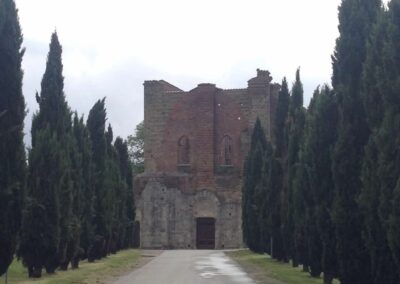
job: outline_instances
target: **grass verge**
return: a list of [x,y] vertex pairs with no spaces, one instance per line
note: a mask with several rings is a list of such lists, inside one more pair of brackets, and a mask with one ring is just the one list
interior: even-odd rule
[[[137,250],[125,250],[117,253],[117,254],[108,256],[108,257],[90,264],[86,261],[81,261],[79,269],[64,271],[58,271],[53,275],[49,275],[44,272],[43,271],[42,278],[36,279],[29,279],[27,273],[27,269],[23,267],[21,262],[15,260],[9,268],[8,277],[8,283],[12,284],[16,283],[21,284],[29,283],[44,284],[61,284],[78,283],[93,284],[106,283],[113,278],[133,269],[139,262],[140,258],[140,252]],[[0,279],[0,284],[5,283],[4,274]]]
[[[240,264],[248,274],[260,283],[278,283],[270,280],[277,279],[280,283],[293,284],[323,284],[322,278],[312,278],[307,272],[302,272],[302,268],[294,268],[289,264],[282,263],[267,257],[264,255],[256,254],[248,250],[242,250],[238,251],[226,252],[226,254]],[[335,279],[334,284],[340,284]]]

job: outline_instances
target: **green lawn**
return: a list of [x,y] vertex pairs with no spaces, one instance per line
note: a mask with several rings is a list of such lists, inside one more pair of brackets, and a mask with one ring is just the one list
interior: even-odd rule
[[[44,271],[41,279],[29,279],[27,275],[27,269],[23,267],[19,261],[15,260],[9,268],[8,281],[11,284],[17,283],[22,284],[26,283],[49,284],[85,283],[90,284],[104,283],[106,280],[119,275],[134,268],[138,264],[140,257],[140,252],[137,250],[125,250],[94,263],[89,263],[83,260],[80,264],[80,268],[76,270],[58,271],[53,275],[47,275]],[[4,276],[0,278],[0,283],[4,284]]]
[[[267,279],[275,279],[287,284],[323,284],[322,278],[314,278],[310,277],[308,273],[302,272],[302,268],[294,268],[289,264],[285,264],[274,260],[263,255],[256,254],[251,252],[247,250],[239,250],[241,251],[227,252],[227,254],[244,267],[245,270],[253,277],[261,283],[269,283]],[[339,281],[334,281],[335,284],[339,284]]]

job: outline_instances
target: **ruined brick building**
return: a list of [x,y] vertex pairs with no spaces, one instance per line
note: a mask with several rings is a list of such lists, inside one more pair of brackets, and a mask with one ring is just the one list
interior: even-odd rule
[[237,248],[242,246],[241,195],[242,169],[245,157],[249,149],[252,128],[258,116],[267,134],[271,137],[271,127],[276,108],[280,85],[271,83],[272,79],[268,71],[257,70],[257,76],[248,81],[248,88],[225,90],[219,88],[212,84],[201,84],[189,92],[185,92],[165,81],[148,81],[144,82],[145,172],[136,178],[137,219],[140,224],[140,243],[142,248]]

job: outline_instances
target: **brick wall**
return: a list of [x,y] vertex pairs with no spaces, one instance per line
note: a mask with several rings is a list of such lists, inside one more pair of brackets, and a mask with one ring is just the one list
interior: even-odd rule
[[[195,188],[212,188],[216,186],[214,176],[228,172],[240,176],[242,171],[243,163],[248,151],[252,129],[258,116],[267,134],[271,139],[278,94],[281,87],[277,84],[271,84],[272,79],[268,71],[257,70],[257,76],[248,81],[248,89],[222,90],[211,84],[202,84],[188,92],[184,92],[176,87],[164,81],[145,81],[145,172],[150,173],[162,172],[167,173],[174,173],[182,171],[194,175]],[[183,136],[188,137],[189,143],[190,164],[180,168],[178,164],[178,141]],[[232,140],[232,169],[225,169],[222,162],[223,147],[222,142],[225,136],[229,136]]]

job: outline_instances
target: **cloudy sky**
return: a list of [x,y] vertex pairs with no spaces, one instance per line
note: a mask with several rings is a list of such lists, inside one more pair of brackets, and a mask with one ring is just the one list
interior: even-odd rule
[[296,68],[300,66],[305,90],[305,106],[317,85],[330,82],[331,72],[331,56],[338,33],[337,10],[340,0],[177,0],[28,0],[16,0],[24,36],[25,55],[23,63],[24,75],[24,92],[29,112],[26,122],[26,133],[30,130],[31,116],[37,109],[34,95],[36,90],[40,91],[40,83],[44,70],[51,33],[56,29],[64,51],[63,56],[66,95],[71,108],[86,116],[92,106],[98,99],[106,97],[108,117],[116,135],[126,137],[134,132],[135,125],[143,120],[143,80],[163,79],[185,90],[189,90],[203,82],[215,83],[222,88],[239,88],[247,86],[247,80],[255,76],[257,68],[269,70],[277,83],[285,76],[293,82]]

